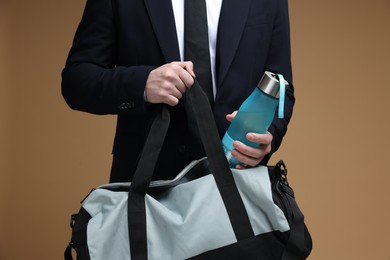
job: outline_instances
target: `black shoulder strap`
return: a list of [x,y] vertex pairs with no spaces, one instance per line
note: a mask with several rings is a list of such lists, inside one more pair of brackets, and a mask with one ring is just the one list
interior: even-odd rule
[[165,106],[161,106],[161,109],[155,118],[151,126],[147,139],[143,148],[139,162],[129,189],[128,204],[128,225],[131,259],[138,260],[147,260],[147,245],[146,222],[145,195],[149,186],[162,145],[170,123],[170,114],[168,110]]
[[213,175],[227,211],[237,240],[238,241],[254,236],[254,233],[252,228],[244,205],[225,156],[223,150],[217,128],[210,105],[206,96],[196,80],[195,83],[191,89],[190,89],[188,98],[194,111],[195,116],[200,135],[206,154],[208,158],[210,171]]

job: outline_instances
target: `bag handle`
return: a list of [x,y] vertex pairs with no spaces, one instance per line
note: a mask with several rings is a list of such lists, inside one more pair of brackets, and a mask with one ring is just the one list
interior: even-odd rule
[[254,236],[254,233],[250,223],[249,218],[235,182],[227,160],[224,153],[221,142],[213,115],[211,107],[206,95],[197,81],[196,80],[189,92],[189,101],[193,109],[203,146],[208,157],[209,167],[210,171],[213,175],[229,216],[237,241]]
[[[208,159],[210,171],[213,175],[227,211],[233,230],[238,241],[254,236],[253,230],[250,224],[249,218],[223,151],[216,125],[209,101],[195,78],[194,85],[186,93],[187,102],[190,102],[192,107],[203,145]],[[129,189],[128,210],[128,219],[131,254],[132,259],[147,259],[146,215],[144,198],[152,178],[155,165],[168,129],[170,118],[168,108],[162,105],[160,110],[152,124],[131,184]]]

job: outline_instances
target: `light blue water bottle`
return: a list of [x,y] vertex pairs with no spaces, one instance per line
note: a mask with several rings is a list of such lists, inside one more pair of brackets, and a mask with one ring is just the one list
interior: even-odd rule
[[237,140],[247,145],[254,147],[258,147],[260,145],[247,140],[246,134],[250,132],[259,133],[265,133],[273,120],[276,109],[279,103],[279,108],[278,117],[283,119],[284,109],[285,88],[288,84],[284,79],[282,75],[266,71],[259,82],[256,88],[240,107],[234,119],[225,134],[222,140],[223,148],[231,168],[235,168],[240,162],[230,154],[233,149],[233,142]]

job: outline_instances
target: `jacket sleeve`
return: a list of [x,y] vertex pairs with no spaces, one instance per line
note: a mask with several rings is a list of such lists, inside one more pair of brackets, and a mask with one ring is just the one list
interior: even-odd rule
[[84,12],[82,19],[78,27],[65,67],[62,72],[62,94],[68,105],[74,109],[97,114],[115,114],[123,112],[141,112],[145,111],[144,93],[145,84],[150,71],[156,67],[149,66],[119,66],[117,63],[117,57],[118,53],[116,40],[115,13],[111,0],[88,0]]
[[284,119],[278,119],[278,111],[276,111],[273,122],[272,123],[268,130],[273,136],[272,147],[271,153],[263,159],[262,164],[266,164],[273,153],[277,151],[281,144],[283,138],[287,131],[287,127],[293,113],[293,107],[295,102],[291,63],[290,36],[288,4],[288,0],[278,0],[278,7],[276,11],[272,36],[270,47],[266,64],[266,70],[282,74],[289,84],[289,86],[286,90],[284,113]]

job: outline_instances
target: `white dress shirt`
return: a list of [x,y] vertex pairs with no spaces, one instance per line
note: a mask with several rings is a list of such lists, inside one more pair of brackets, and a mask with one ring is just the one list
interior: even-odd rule
[[[216,94],[215,63],[216,50],[217,34],[219,17],[222,3],[222,0],[205,0],[206,2],[207,13],[209,42],[210,56],[213,91],[214,99]],[[183,61],[184,57],[184,0],[172,0],[172,4],[176,26],[177,35],[181,61]]]

